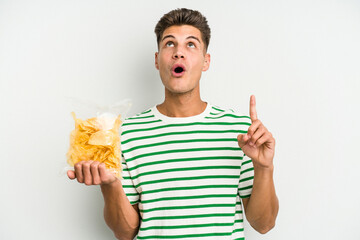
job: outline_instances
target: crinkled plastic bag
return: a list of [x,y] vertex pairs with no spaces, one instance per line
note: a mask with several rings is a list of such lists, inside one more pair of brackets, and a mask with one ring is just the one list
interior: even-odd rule
[[67,155],[67,161],[69,165],[73,167],[77,162],[84,161],[94,160],[105,164],[106,168],[120,178],[121,168],[121,160],[120,137],[119,129],[122,123],[122,118],[130,108],[131,104],[131,100],[124,100],[122,101],[107,107],[103,107],[93,104],[77,101],[77,107],[82,110],[78,110],[85,116],[93,115],[93,117],[86,117],[83,119],[77,117],[75,112],[71,113],[75,122],[75,128],[70,134],[70,146]]

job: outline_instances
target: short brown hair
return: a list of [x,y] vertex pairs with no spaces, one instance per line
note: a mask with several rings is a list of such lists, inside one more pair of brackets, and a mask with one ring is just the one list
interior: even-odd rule
[[160,19],[155,28],[155,33],[157,38],[157,42],[158,46],[159,46],[163,33],[166,29],[172,26],[190,25],[198,29],[201,33],[202,40],[205,44],[205,49],[207,50],[210,41],[211,31],[206,19],[199,11],[182,8],[178,8],[167,13]]

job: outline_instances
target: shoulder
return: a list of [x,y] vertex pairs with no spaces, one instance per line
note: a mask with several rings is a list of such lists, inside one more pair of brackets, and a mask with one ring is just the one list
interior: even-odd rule
[[125,130],[142,127],[145,125],[151,125],[151,123],[154,123],[159,121],[155,116],[153,110],[153,108],[148,108],[142,112],[130,117],[126,118],[123,122],[122,126],[121,126],[123,130]]
[[217,105],[211,105],[211,109],[207,118],[212,119],[218,119],[224,121],[230,121],[239,122],[250,123],[251,125],[251,121],[250,116],[241,112],[235,111],[232,109],[228,108],[224,108]]
[[125,118],[124,123],[127,123],[139,121],[141,119],[146,119],[154,117],[154,115],[152,111],[152,108],[149,108],[137,114],[130,117]]

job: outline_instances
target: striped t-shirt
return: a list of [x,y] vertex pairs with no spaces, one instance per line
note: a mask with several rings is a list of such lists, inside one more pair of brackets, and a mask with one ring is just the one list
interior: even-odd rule
[[242,151],[237,142],[237,134],[246,133],[251,123],[249,116],[239,115],[230,110],[226,110],[207,104],[205,111],[197,116],[181,118],[174,118],[163,115],[154,107],[135,116],[125,120],[122,126],[121,145],[123,156],[123,163],[122,182],[124,190],[131,204],[138,204],[141,217],[141,221],[137,239],[200,239],[204,240],[213,239],[244,239],[243,211],[241,199],[250,197],[254,177],[252,161]]

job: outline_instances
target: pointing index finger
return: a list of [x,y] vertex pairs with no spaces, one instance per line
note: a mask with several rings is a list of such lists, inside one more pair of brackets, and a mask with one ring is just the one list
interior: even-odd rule
[[256,104],[255,96],[253,95],[251,95],[250,100],[250,115],[251,121],[253,121],[257,120]]

